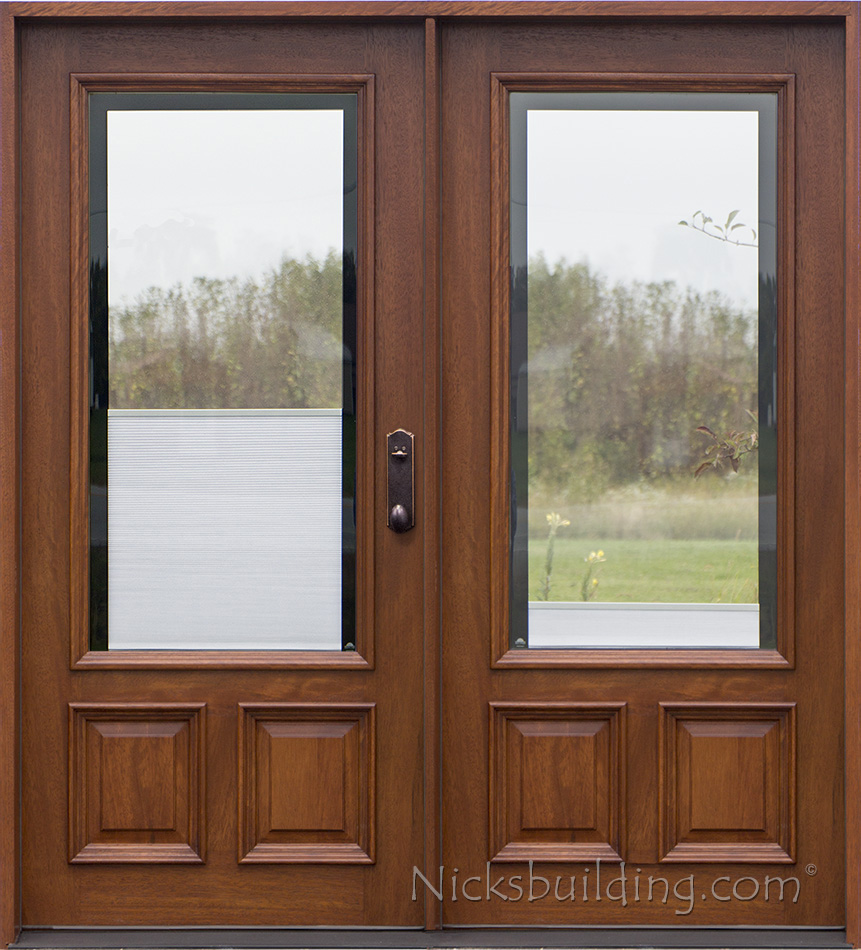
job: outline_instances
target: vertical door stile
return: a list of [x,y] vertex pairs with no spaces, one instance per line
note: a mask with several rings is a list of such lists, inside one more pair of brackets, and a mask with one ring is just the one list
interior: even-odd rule
[[846,262],[845,343],[845,513],[846,517],[845,610],[845,751],[846,865],[848,870],[846,892],[846,939],[850,946],[857,947],[861,942],[861,876],[857,871],[861,866],[861,760],[861,718],[858,714],[858,697],[861,693],[861,438],[861,395],[858,348],[852,343],[861,339],[861,157],[861,121],[859,117],[859,98],[861,91],[861,4],[855,2],[846,21],[845,60],[846,90],[846,217],[845,258]]
[[[441,543],[440,520],[441,487],[440,472],[441,407],[440,403],[441,381],[440,258],[441,224],[440,185],[440,20],[430,17],[425,20],[425,64],[424,85],[425,107],[424,156],[424,410],[422,527],[424,536],[423,608],[424,612],[424,868],[439,867],[441,851],[441,829],[440,825],[442,753],[440,722],[441,685],[440,574]],[[440,903],[425,893],[425,927],[429,930],[439,929],[442,924]]]
[[0,332],[3,342],[0,352],[0,523],[0,649],[5,677],[0,694],[0,761],[4,778],[0,785],[0,868],[5,869],[0,877],[0,941],[7,944],[16,938],[20,928],[20,759],[21,737],[20,681],[21,484],[20,303],[19,269],[20,263],[20,193],[18,139],[19,120],[18,111],[18,45],[13,11],[6,6],[0,9],[0,185],[0,247]]

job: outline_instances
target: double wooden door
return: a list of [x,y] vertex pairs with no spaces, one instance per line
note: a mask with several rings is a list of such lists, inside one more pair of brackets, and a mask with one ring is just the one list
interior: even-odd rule
[[[840,928],[844,923],[842,345],[843,293],[842,32],[826,23],[524,17],[502,20],[418,16],[162,18],[32,20],[22,32],[20,50],[23,474],[23,924],[30,927],[181,926],[353,927],[682,925]],[[339,642],[322,650],[304,641],[261,648],[253,609],[228,623],[227,643],[182,642],[195,617],[194,576],[167,585],[185,619],[165,644],[153,627],[119,647],[119,536],[110,535],[108,633],[99,624],[99,498],[108,490],[107,523],[121,524],[118,476],[99,474],[97,363],[118,374],[121,349],[97,353],[101,248],[118,256],[123,243],[98,230],[114,160],[93,128],[104,112],[328,110],[326,97],[345,97],[343,205],[339,313],[356,313],[340,344],[351,354],[339,405],[342,486],[354,479],[334,525],[342,546]],[[572,519],[589,517],[590,486],[546,499],[548,473],[565,469],[566,448],[540,472],[542,373],[574,365],[573,383],[547,413],[567,412],[585,369],[573,316],[554,345],[540,349],[538,278],[554,272],[617,304],[595,312],[592,342],[625,293],[574,260],[528,265],[528,292],[517,264],[533,255],[537,188],[524,169],[548,151],[528,145],[547,113],[628,114],[753,115],[752,178],[762,226],[735,214],[719,237],[705,217],[732,210],[704,208],[685,225],[694,240],[742,238],[759,252],[759,328],[735,336],[758,350],[759,483],[754,546],[760,593],[755,642],[729,642],[743,609],[720,613],[712,640],[697,637],[713,615],[683,615],[678,639],[636,640],[654,603],[622,617],[605,641],[576,642],[538,633],[550,606],[565,615],[568,630],[602,614],[589,584],[609,585],[616,552],[565,539]],[[389,480],[395,430],[413,434],[412,527],[395,532]],[[575,154],[603,146],[576,133],[556,140],[573,171],[559,179],[560,196],[577,177]],[[318,515],[312,489],[328,443],[302,457],[311,527]],[[641,278],[630,319],[650,303],[675,320],[655,283]],[[137,425],[153,407],[117,409],[104,434],[118,446],[122,410]],[[647,147],[617,139],[633,177]],[[568,550],[575,593],[553,600]],[[740,438],[713,426],[715,444],[735,438],[725,465],[738,469]],[[134,562],[124,598],[151,582]],[[618,412],[608,394],[574,412]],[[702,158],[736,146],[704,137]],[[607,336],[607,351],[622,349],[621,324]],[[737,354],[722,368],[721,386],[745,358]],[[133,334],[126,323],[108,342],[117,347]],[[626,445],[618,429],[604,431],[608,444]],[[319,334],[295,343],[300,360]],[[130,467],[142,472],[148,449]]]

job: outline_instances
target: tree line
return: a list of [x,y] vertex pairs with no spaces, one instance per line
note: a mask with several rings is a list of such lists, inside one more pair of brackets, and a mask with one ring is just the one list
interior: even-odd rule
[[109,332],[110,407],[115,408],[341,408],[344,350],[342,327],[344,308],[356,306],[354,297],[344,293],[342,256],[332,251],[323,259],[286,260],[258,280],[195,278],[190,285],[148,289],[133,302],[110,307]]
[[[690,475],[707,446],[698,425],[722,432],[751,424],[745,410],[757,410],[757,313],[737,307],[717,292],[702,294],[674,283],[612,282],[582,263],[550,263],[539,257],[530,262],[526,292],[528,303],[527,359],[529,483],[564,494],[571,502],[597,496],[608,488],[646,480]],[[111,307],[109,343],[110,405],[115,408],[301,408],[342,406],[343,354],[353,346],[342,334],[344,307],[354,307],[354,297],[344,295],[343,258],[333,252],[323,259],[286,260],[259,280],[197,278],[188,286],[149,289],[133,302]]]
[[709,442],[696,429],[703,424],[720,433],[752,426],[750,413],[757,412],[758,372],[757,312],[737,307],[717,291],[703,294],[672,282],[610,282],[583,263],[550,265],[541,257],[531,260],[528,275],[528,335],[529,483],[564,493],[571,501],[592,499],[610,487],[682,476],[689,479]]

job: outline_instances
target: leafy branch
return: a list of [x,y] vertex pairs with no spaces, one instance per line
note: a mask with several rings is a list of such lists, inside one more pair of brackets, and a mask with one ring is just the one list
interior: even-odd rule
[[[739,471],[740,461],[744,456],[758,449],[758,429],[753,429],[746,431],[731,431],[721,438],[708,426],[702,425],[697,427],[696,431],[701,432],[711,438],[711,444],[705,449],[705,459],[697,468],[694,474],[697,478],[710,468],[719,471],[729,465],[735,473]],[[758,422],[755,414],[746,409],[753,422]]]
[[712,218],[700,210],[693,213],[690,222],[683,220],[678,222],[679,226],[687,227],[716,240],[736,246],[757,247],[757,233],[755,229],[744,223],[735,220],[739,213],[739,208],[730,212],[724,224],[719,226]]

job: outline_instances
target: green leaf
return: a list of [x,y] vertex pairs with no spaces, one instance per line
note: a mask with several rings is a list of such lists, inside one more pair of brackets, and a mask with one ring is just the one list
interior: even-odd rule
[[731,211],[726,221],[725,226],[728,228],[739,213],[739,209]]

